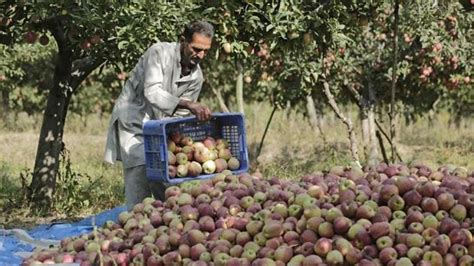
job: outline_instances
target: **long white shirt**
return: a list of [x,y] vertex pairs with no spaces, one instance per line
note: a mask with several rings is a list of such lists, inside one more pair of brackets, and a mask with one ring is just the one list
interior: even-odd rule
[[180,98],[192,101],[197,101],[203,82],[203,74],[198,64],[188,76],[181,77],[180,52],[180,44],[161,42],[153,45],[146,51],[132,71],[129,78],[125,84],[120,95],[116,101],[110,121],[107,137],[106,148],[104,157],[105,161],[113,164],[116,160],[121,160],[125,169],[131,167],[145,164],[145,156],[143,140],[143,125],[145,121],[152,119],[162,119],[168,117],[180,117],[190,115],[190,110],[177,108]]

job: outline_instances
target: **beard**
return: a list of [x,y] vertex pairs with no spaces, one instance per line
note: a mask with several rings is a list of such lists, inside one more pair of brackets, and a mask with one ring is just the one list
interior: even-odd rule
[[199,64],[201,60],[200,59],[196,57],[197,58],[190,58],[189,61],[189,66],[192,70],[193,69]]

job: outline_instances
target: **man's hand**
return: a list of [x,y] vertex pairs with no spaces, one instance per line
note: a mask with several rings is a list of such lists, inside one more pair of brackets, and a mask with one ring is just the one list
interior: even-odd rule
[[188,108],[192,113],[196,115],[197,119],[201,121],[209,120],[211,116],[211,112],[209,108],[206,106],[200,103],[197,102],[193,102],[189,104],[189,108]]
[[180,100],[178,106],[183,107],[190,110],[197,118],[200,122],[201,121],[209,120],[211,116],[211,112],[209,108],[203,104],[202,104],[198,102],[193,102],[186,100]]

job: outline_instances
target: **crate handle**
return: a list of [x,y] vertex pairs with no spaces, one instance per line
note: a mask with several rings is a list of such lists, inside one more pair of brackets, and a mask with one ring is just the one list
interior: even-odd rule
[[160,156],[161,162],[167,162],[167,152],[168,148],[167,147],[167,143],[164,139],[164,137],[165,136],[161,135],[158,137],[162,139],[161,140],[164,145],[162,145],[166,148],[164,149],[159,149],[160,153]]

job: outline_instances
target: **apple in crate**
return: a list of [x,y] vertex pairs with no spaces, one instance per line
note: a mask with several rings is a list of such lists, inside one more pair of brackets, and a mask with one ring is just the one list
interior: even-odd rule
[[228,147],[228,143],[227,140],[223,139],[217,139],[216,142],[216,148],[220,150],[223,149],[227,148]]
[[211,150],[216,148],[216,141],[213,137],[209,136],[207,137],[203,140],[203,144],[209,149]]
[[168,150],[167,152],[168,160],[168,164],[171,165],[175,165],[177,161],[176,157],[174,153]]
[[201,148],[206,147],[203,143],[204,142],[194,142],[192,146],[194,150]]
[[218,157],[223,159],[225,160],[229,160],[232,156],[231,151],[229,149],[225,148],[224,149],[220,149],[218,155]]
[[177,176],[180,177],[184,177],[188,175],[188,164],[190,163],[185,163],[187,164],[181,164],[177,166]]
[[198,147],[194,152],[194,158],[197,162],[202,163],[203,163],[209,160],[210,156],[210,152],[208,148],[206,147]]
[[218,160],[218,151],[214,149],[211,149],[210,152],[209,156],[209,160],[214,160],[214,162],[217,158]]
[[180,133],[176,131],[177,132],[172,132],[170,135],[170,139],[175,143],[179,143],[181,139],[182,138]]
[[215,172],[216,170],[216,165],[214,161],[210,160],[206,161],[202,164],[203,172],[207,174],[211,174]]
[[168,165],[168,172],[169,176],[173,178],[174,176],[175,178],[177,174],[177,170],[176,166],[172,165]]
[[180,165],[184,165],[188,163],[188,157],[185,153],[181,152],[177,154],[176,155],[176,162]]
[[184,146],[182,149],[182,153],[185,153],[189,162],[190,162],[194,159],[193,158],[194,151],[192,146]]
[[228,168],[227,161],[221,158],[217,158],[219,159],[215,159],[216,171],[218,173],[219,173],[227,169]]
[[188,166],[188,175],[194,177],[200,175],[202,172],[202,168],[201,164],[195,161],[192,161]]
[[193,145],[193,141],[191,137],[185,137],[181,138],[180,142],[181,146],[191,146]]
[[170,151],[174,153],[176,149],[176,147],[177,147],[175,142],[171,140],[168,140],[167,143],[167,147],[168,151]]
[[240,162],[237,158],[233,157],[232,157],[227,161],[228,167],[231,170],[238,170],[240,167]]

